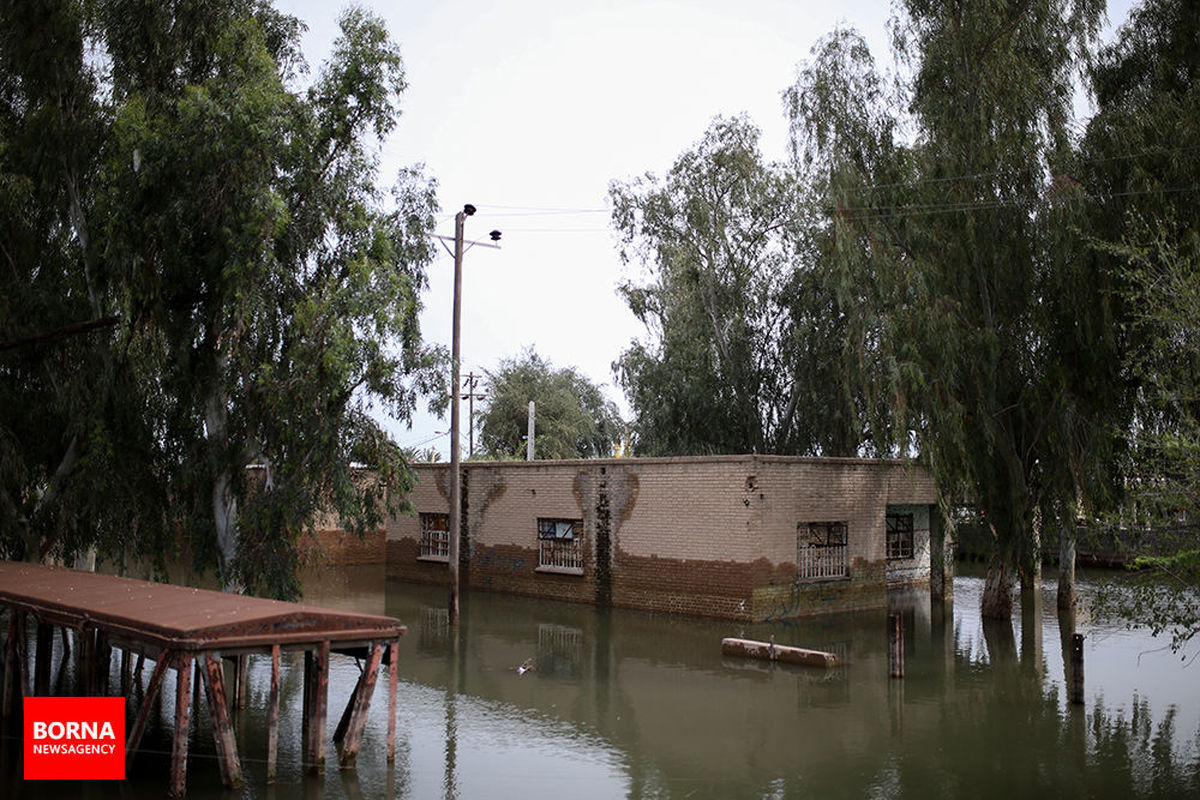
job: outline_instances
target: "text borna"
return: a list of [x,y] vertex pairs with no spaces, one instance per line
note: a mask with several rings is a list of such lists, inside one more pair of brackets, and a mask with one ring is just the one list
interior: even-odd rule
[[84,721],[53,721],[49,722],[41,721],[33,721],[33,739],[70,740],[81,740],[116,739],[112,723],[107,720],[101,723]]

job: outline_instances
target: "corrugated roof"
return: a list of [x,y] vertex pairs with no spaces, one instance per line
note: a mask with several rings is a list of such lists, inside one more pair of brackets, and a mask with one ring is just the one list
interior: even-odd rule
[[395,618],[334,610],[314,606],[118,577],[29,563],[0,562],[0,603],[31,612],[48,621],[77,628],[87,623],[112,635],[163,647],[184,650],[230,649],[324,641],[339,643],[394,639],[406,631]]

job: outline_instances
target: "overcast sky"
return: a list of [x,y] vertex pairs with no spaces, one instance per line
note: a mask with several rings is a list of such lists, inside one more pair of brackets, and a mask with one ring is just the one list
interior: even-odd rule
[[[883,1],[801,2],[797,0],[613,0],[599,4],[552,0],[403,0],[384,3],[361,3],[383,17],[404,58],[408,85],[399,124],[382,149],[380,183],[390,185],[399,167],[420,162],[438,183],[439,233],[453,235],[453,214],[469,202],[479,210],[467,223],[467,238],[485,239],[494,227],[504,232],[500,250],[473,248],[464,259],[462,343],[463,374],[491,369],[530,346],[558,367],[575,366],[603,388],[628,413],[610,366],[641,328],[616,293],[617,284],[639,270],[619,262],[606,208],[608,183],[652,172],[663,175],[681,152],[700,139],[713,116],[747,114],[762,130],[761,146],[768,160],[783,160],[787,128],[780,97],[817,40],[841,23],[863,33],[881,70],[893,69],[887,30],[892,5]],[[313,73],[327,59],[341,5],[320,0],[276,0],[277,7],[306,21],[303,51]],[[450,345],[453,260],[443,252],[431,267],[421,324],[425,340]],[[401,444],[449,452],[448,422],[420,414],[409,428],[393,420],[386,425]],[[1130,0],[1110,2],[1110,20],[1124,21]],[[466,409],[463,405],[463,452],[466,456]]]

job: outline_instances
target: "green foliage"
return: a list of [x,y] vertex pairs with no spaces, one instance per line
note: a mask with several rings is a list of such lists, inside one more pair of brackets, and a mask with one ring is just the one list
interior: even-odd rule
[[1134,410],[1126,465],[1128,498],[1126,516],[1144,524],[1160,525],[1182,515],[1194,521],[1200,517],[1200,313],[1200,230],[1195,217],[1196,175],[1200,173],[1200,55],[1195,43],[1200,35],[1200,21],[1192,4],[1175,0],[1153,0],[1136,9],[1111,46],[1102,49],[1091,76],[1099,110],[1088,127],[1081,149],[1080,177],[1099,202],[1094,205],[1089,224],[1098,255],[1120,279],[1121,299],[1124,304],[1123,361]]
[[1176,555],[1141,560],[1131,586],[1120,582],[1106,588],[1097,602],[1097,610],[1170,635],[1176,651],[1200,632],[1200,554],[1195,548],[1194,529],[1200,514],[1200,295],[1200,231],[1196,219],[1196,175],[1200,173],[1200,22],[1193,3],[1177,0],[1149,0],[1134,10],[1112,44],[1102,49],[1090,74],[1098,108],[1081,144],[1078,172],[1095,201],[1090,210],[1088,227],[1095,257],[1117,276],[1122,314],[1122,373],[1131,410],[1123,462],[1125,501],[1113,523],[1155,527],[1187,525],[1194,537]]
[[1093,259],[1080,258],[1081,196],[1056,174],[1070,150],[1071,81],[1095,43],[1101,6],[1094,2],[1043,1],[1028,3],[902,3],[893,26],[895,54],[909,75],[890,95],[858,36],[839,30],[816,47],[815,58],[784,97],[792,122],[793,152],[819,194],[824,223],[817,232],[839,296],[852,298],[853,330],[874,346],[848,354],[867,396],[888,403],[892,417],[871,413],[868,419],[892,424],[891,439],[905,452],[911,444],[932,469],[947,503],[974,502],[987,513],[998,548],[985,613],[1011,614],[1009,587],[1016,569],[1030,571],[1037,556],[1036,519],[1076,516],[1078,500],[1087,508],[1109,501],[1111,457],[1121,404],[1110,275]]
[[[13,10],[0,41],[1,180],[20,191],[2,201],[8,232],[4,268],[16,271],[11,306],[43,307],[45,314],[5,316],[5,340],[68,321],[120,316],[118,327],[54,345],[83,351],[80,358],[64,359],[47,348],[18,348],[1,363],[15,398],[0,413],[7,555],[42,557],[97,545],[105,555],[166,557],[182,543],[204,567],[216,566],[224,583],[276,595],[294,595],[296,539],[323,508],[352,530],[365,531],[396,510],[409,479],[402,453],[368,416],[372,405],[407,420],[422,395],[443,396],[443,353],[422,344],[417,323],[435,201],[432,184],[415,169],[402,172],[389,196],[378,184],[373,142],[394,128],[404,77],[399,53],[378,19],[358,9],[344,13],[333,55],[307,90],[297,90],[299,22],[256,0],[156,2],[108,0],[95,3],[60,2]],[[38,263],[22,259],[40,243],[54,242]],[[354,465],[371,466],[380,480],[364,481]],[[36,442],[22,431],[35,420],[43,433]]]
[[485,451],[493,458],[525,458],[529,401],[534,401],[536,409],[535,457],[539,459],[562,459],[608,457],[612,455],[614,445],[620,442],[624,426],[614,403],[605,399],[599,387],[573,368],[555,368],[530,349],[517,358],[503,360],[494,372],[486,372],[488,387],[486,405],[479,413],[480,441]]
[[1124,580],[1107,581],[1100,585],[1091,602],[1093,611],[1105,617],[1123,619],[1129,624],[1148,628],[1154,635],[1167,634],[1171,637],[1170,647],[1175,652],[1184,651],[1186,645],[1200,633],[1200,549],[1187,549],[1170,556],[1138,558],[1133,565],[1134,572]]
[[652,176],[610,186],[614,225],[622,236],[622,258],[644,267],[643,281],[627,283],[620,289],[633,313],[648,327],[650,342],[633,342],[614,366],[635,413],[636,450],[648,455],[745,452],[855,454],[865,445],[861,403],[843,370],[842,350],[856,345],[847,326],[842,300],[825,291],[827,278],[814,253],[804,213],[808,202],[794,174],[782,165],[764,163],[758,148],[759,131],[744,118],[717,119],[694,147],[680,156],[663,179]]

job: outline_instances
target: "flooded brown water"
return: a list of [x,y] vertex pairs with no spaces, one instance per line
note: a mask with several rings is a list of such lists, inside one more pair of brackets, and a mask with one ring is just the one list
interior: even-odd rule
[[[278,783],[265,784],[266,720],[270,662],[251,662],[248,707],[236,721],[247,786],[241,793],[222,792],[206,711],[193,726],[187,797],[303,798],[317,800],[372,798],[632,798],[1010,798],[1014,797],[1193,798],[1200,796],[1200,669],[1146,633],[1079,619],[1085,639],[1086,704],[1072,707],[1066,699],[1062,637],[1054,611],[1053,574],[1048,575],[1040,603],[1008,625],[983,625],[978,614],[980,576],[960,575],[948,610],[934,612],[924,591],[896,593],[890,601],[905,623],[905,678],[889,678],[885,611],[755,625],[598,609],[480,593],[465,596],[459,629],[446,626],[445,590],[384,581],[381,567],[311,573],[306,580],[305,601],[398,617],[411,628],[401,647],[397,762],[390,768],[385,762],[386,693],[377,692],[356,771],[339,771],[331,748],[324,775],[308,776],[300,763],[301,674],[298,663],[285,663]],[[170,714],[156,719],[134,773],[123,784],[23,783],[11,741],[0,769],[0,796],[17,798],[160,798],[166,791]],[[773,637],[779,643],[835,651],[845,664],[830,671],[743,661],[721,656],[720,641],[726,636]],[[339,713],[359,673],[353,659],[333,659],[329,716]]]

